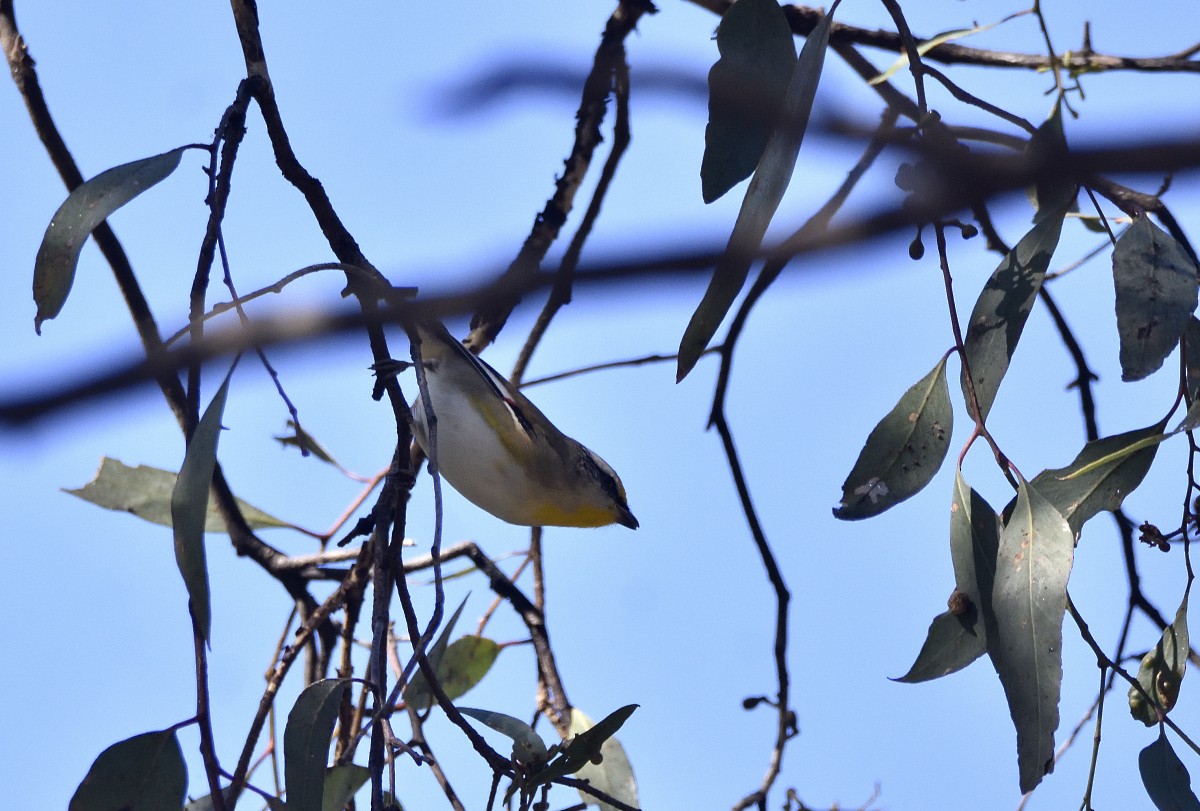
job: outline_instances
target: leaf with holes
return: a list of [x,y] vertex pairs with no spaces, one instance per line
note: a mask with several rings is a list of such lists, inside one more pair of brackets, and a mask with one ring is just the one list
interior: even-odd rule
[[709,72],[709,118],[705,134],[705,147],[700,171],[704,203],[712,203],[753,172],[761,157],[778,117],[781,104],[797,59],[793,35],[782,9],[776,0],[737,0],[725,13],[717,29],[716,39],[720,57]]
[[1181,339],[1197,306],[1197,267],[1175,239],[1153,223],[1145,214],[1140,214],[1117,242],[1112,257],[1116,299],[1116,311],[1123,381],[1134,381],[1143,379],[1159,369]]
[[1074,542],[1072,531],[1064,518],[1036,488],[1020,478],[1016,504],[1000,536],[992,603],[996,631],[989,628],[988,651],[1004,689],[1017,735],[1018,761],[1021,793],[1030,792],[1054,766],[1054,735],[1059,722],[1058,706],[1062,676],[1062,623],[1067,603],[1066,588],[1073,561]]
[[1164,629],[1156,647],[1148,652],[1142,660],[1137,677],[1138,686],[1130,686],[1128,697],[1131,714],[1147,726],[1152,726],[1160,722],[1160,713],[1164,715],[1172,710],[1177,701],[1182,680],[1185,674],[1190,644],[1187,622],[1189,586],[1177,611],[1174,621]]
[[841,504],[832,511],[838,519],[855,520],[874,516],[912,496],[926,486],[939,469],[947,452],[953,425],[953,411],[950,401],[945,369],[946,361],[944,356],[927,375],[911,387],[871,432],[851,472],[844,483]]
[[40,324],[59,315],[72,286],[80,253],[89,234],[110,215],[141,193],[169,176],[178,167],[185,146],[165,153],[108,169],[74,189],[55,213],[46,231],[36,257],[33,281],[33,296],[38,309],[35,318],[35,328],[40,335]]

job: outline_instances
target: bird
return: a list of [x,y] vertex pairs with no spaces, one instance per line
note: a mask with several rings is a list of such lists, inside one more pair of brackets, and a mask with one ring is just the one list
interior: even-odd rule
[[[438,471],[460,494],[482,509],[508,523],[526,526],[596,527],[617,524],[636,530],[640,524],[629,509],[625,488],[613,468],[587,447],[562,432],[508,380],[470,351],[438,321],[422,321],[415,324],[429,398],[436,422],[436,459]],[[422,450],[432,459],[428,418],[422,393],[412,403],[414,437]]]

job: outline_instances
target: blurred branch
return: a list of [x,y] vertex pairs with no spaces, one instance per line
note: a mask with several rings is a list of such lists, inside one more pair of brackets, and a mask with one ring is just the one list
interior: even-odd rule
[[[619,164],[630,142],[629,107],[629,72],[623,41],[617,41],[609,48],[612,52],[605,62],[611,74],[611,92],[616,102],[616,114],[613,129],[613,144],[586,212],[561,262],[549,295],[515,363],[510,379],[516,385],[520,385],[530,359],[557,312],[571,300],[572,285],[584,244],[591,232]],[[594,71],[599,69],[602,63],[598,51]],[[601,50],[606,46],[602,39]]]
[[[1188,47],[1178,52],[1157,57],[1131,57],[1096,53],[1087,43],[1080,49],[1052,59],[1042,54],[1031,54],[974,48],[954,43],[944,43],[931,48],[923,57],[944,64],[955,64],[1040,71],[1053,69],[1055,61],[1063,69],[1073,73],[1091,73],[1120,70],[1149,72],[1200,73],[1200,62],[1191,58],[1197,53],[1197,46]],[[830,35],[830,45],[848,44],[869,46],[898,53],[904,52],[905,45],[902,37],[894,31],[867,29],[842,23],[833,23]],[[787,4],[784,9],[794,33],[804,37],[813,30],[823,14],[818,8]],[[722,17],[732,4],[733,0],[690,0]],[[917,41],[925,41],[932,37],[913,35]]]
[[624,61],[624,39],[632,32],[643,15],[657,13],[650,0],[620,0],[608,21],[594,59],[593,68],[585,84],[582,101],[576,116],[575,140],[570,154],[565,162],[565,171],[556,181],[554,194],[536,218],[532,230],[500,281],[509,283],[507,295],[484,301],[471,318],[471,334],[465,343],[476,353],[491,343],[503,327],[510,313],[519,301],[518,290],[539,273],[540,264],[559,233],[573,206],[574,198],[590,165],[593,154],[602,139],[600,131],[615,73]]
[[[1085,183],[1126,209],[1154,211],[1173,234],[1183,235],[1164,204],[1155,196],[1138,193],[1101,176],[1101,172],[1130,173],[1175,171],[1200,166],[1200,139],[1182,139],[1076,150],[1052,165],[1041,165],[1023,154],[982,154],[929,150],[922,154],[929,167],[944,177],[941,196],[923,198],[921,207],[908,204],[877,208],[816,233],[803,230],[759,255],[766,260],[805,257],[844,246],[861,244],[923,223],[945,218],[978,202],[1046,180],[1069,180]],[[293,314],[260,318],[249,327],[209,331],[201,343],[162,351],[148,358],[130,359],[84,379],[70,379],[63,385],[40,394],[23,393],[0,402],[0,424],[15,425],[41,419],[67,406],[152,380],[170,378],[169,374],[192,363],[259,346],[301,343],[421,317],[442,317],[469,312],[490,302],[509,300],[555,283],[555,274],[537,272],[518,281],[507,273],[492,282],[415,301],[383,301],[378,307],[332,308],[298,318]],[[715,243],[705,249],[644,251],[640,257],[580,267],[574,285],[631,283],[648,277],[689,276],[711,268],[724,249]],[[395,298],[403,299],[408,289],[398,288]]]

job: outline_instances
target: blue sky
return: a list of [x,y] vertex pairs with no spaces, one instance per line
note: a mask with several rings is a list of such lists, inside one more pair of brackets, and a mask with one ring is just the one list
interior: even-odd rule
[[[952,343],[934,251],[909,261],[905,236],[796,263],[758,306],[738,351],[728,413],[764,525],[793,594],[790,665],[800,726],[779,780],[811,805],[856,807],[880,784],[879,808],[1013,808],[1018,801],[1014,737],[1000,686],[987,662],[925,686],[888,682],[906,670],[953,585],[946,534],[953,473],[949,463],[926,491],[876,520],[839,524],[829,512],[870,428]],[[547,540],[549,626],[570,699],[596,719],[629,702],[642,704],[620,734],[638,776],[644,808],[726,807],[756,786],[768,762],[773,716],[741,710],[742,697],[772,692],[772,602],[714,434],[704,432],[716,363],[708,358],[679,386],[669,363],[579,377],[529,392],[559,426],[597,451],[621,473],[642,529],[550,530]],[[371,260],[396,283],[433,291],[496,272],[516,254],[570,147],[577,94],[534,90],[456,114],[448,103],[463,86],[512,60],[585,73],[612,3],[579,0],[512,7],[461,3],[420,11],[400,3],[259,3],[269,63],[293,144]],[[192,715],[191,635],[168,530],[87,505],[59,491],[88,481],[103,456],[175,469],[183,443],[161,399],[148,390],[95,402],[0,440],[8,580],[0,595],[9,665],[0,672],[6,722],[0,740],[11,807],[62,808],[99,751],[118,740]],[[85,174],[210,137],[243,70],[229,11],[219,4],[45,2],[16,9],[54,115]],[[736,215],[741,188],[709,207],[700,202],[705,99],[639,89],[639,76],[667,66],[703,78],[716,53],[710,12],[670,0],[630,38],[633,141],[584,259],[724,242]],[[62,314],[35,337],[29,287],[36,246],[64,194],[10,84],[2,84],[0,240],[9,265],[0,278],[0,392],[52,387],[138,348],[115,285],[95,246],[85,248],[75,289]],[[275,444],[288,416],[266,376],[248,357],[236,372],[220,457],[237,494],[300,525],[322,530],[346,507],[360,486]],[[212,534],[214,722],[222,760],[234,761],[289,607],[281,589]],[[673,350],[703,287],[675,279],[581,292],[553,326],[530,374]],[[350,337],[273,355],[306,426],[349,468],[370,474],[391,456],[388,408],[371,401],[366,342]],[[1070,363],[1044,311],[1036,309],[988,425],[1026,476],[1067,463],[1084,443]],[[277,176],[261,124],[253,110],[224,231],[240,289],[249,290],[331,256],[300,197]],[[206,213],[199,152],[187,154],[178,173],[112,218],[166,333],[181,327]],[[1096,370],[1102,435],[1155,423],[1173,400],[1175,355],[1160,374],[1137,384],[1120,383],[1109,260],[1101,257],[1053,285]],[[1084,77],[1087,97],[1066,129],[1072,144],[1196,131],[1186,79],[1120,74]],[[1135,55],[1169,54],[1192,43],[1166,20],[1190,19],[1183,2],[1158,4],[1156,16],[1075,3],[1045,4],[1058,49],[1075,48],[1087,13],[1096,50]],[[1112,522],[1100,515],[1083,532],[1070,592],[1102,643],[1112,646],[1124,604],[1123,568]],[[1098,807],[1145,807],[1135,755],[1155,734],[1128,717],[1121,688],[1108,702],[1095,799]],[[810,134],[776,224],[789,232],[825,199],[856,159],[858,147]],[[1167,442],[1146,482],[1126,503],[1133,518],[1174,526],[1184,492],[1185,441]],[[966,88],[1037,122],[1049,112],[1047,75],[949,69]],[[534,706],[532,657],[516,646],[464,703],[526,717]],[[448,495],[446,540],[475,539],[493,556],[524,547],[527,535]],[[831,54],[815,109],[871,125],[878,115],[876,98]],[[1061,741],[1094,699],[1095,661],[1067,621]],[[429,735],[470,805],[482,808],[488,784],[459,734],[435,718]],[[974,1],[918,4],[909,20],[918,35],[985,22],[1019,9]],[[1028,807],[1070,808],[1084,792],[1090,727]],[[340,276],[301,280],[252,312],[295,315],[339,302]],[[1147,590],[1169,616],[1183,593],[1183,555],[1138,550]],[[960,312],[968,309],[997,260],[974,241],[950,246]],[[530,296],[486,358],[507,371],[540,304]],[[851,200],[850,212],[897,200],[893,160],[881,163]],[[965,476],[998,508],[1010,492],[980,446],[966,461]],[[980,47],[1038,50],[1037,28],[1029,17],[977,36]],[[408,534],[424,547],[432,531],[432,495],[424,479],[415,490]],[[996,205],[997,224],[1011,243],[1028,227],[1029,204],[1018,194]],[[469,628],[491,602],[485,583],[467,578],[451,584],[455,601],[471,589],[462,627]],[[429,774],[409,767],[400,774],[407,808],[437,801]],[[1097,236],[1070,222],[1052,268],[1074,261],[1097,243]],[[1200,201],[1182,176],[1167,200],[1192,234]],[[872,28],[890,25],[879,5],[847,0],[839,19]],[[997,124],[934,93],[930,103],[955,123]],[[266,539],[293,555],[314,551],[311,539],[274,529]],[[488,632],[502,642],[522,638],[521,626],[502,611]],[[193,732],[183,733],[195,794],[205,793]],[[1186,681],[1174,718],[1192,732],[1197,710]],[[1139,621],[1132,651],[1153,645],[1158,633]],[[962,408],[952,449],[967,437]],[[1175,746],[1193,772],[1200,760]],[[1130,181],[1153,192],[1157,178]],[[867,52],[881,68],[894,57]]]

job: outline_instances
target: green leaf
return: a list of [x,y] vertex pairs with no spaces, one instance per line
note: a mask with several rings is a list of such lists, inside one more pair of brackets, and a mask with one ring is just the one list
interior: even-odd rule
[[1120,341],[1120,359],[1123,381],[1133,381],[1143,379],[1159,369],[1180,340],[1197,306],[1197,267],[1176,240],[1141,214],[1118,240],[1112,256],[1115,287],[1117,324]]
[[[610,796],[636,808],[639,804],[637,785],[630,762],[622,745],[615,737],[608,737],[599,748],[600,764],[589,761],[574,774],[577,778],[588,781],[592,786]],[[597,726],[588,716],[577,708],[573,708],[571,713],[570,732],[576,736]],[[604,811],[616,811],[611,804],[600,802],[590,795],[580,791],[581,800],[585,803],[596,804]]]
[[953,425],[953,411],[950,402],[943,357],[929,373],[905,392],[896,405],[872,430],[851,472],[844,483],[841,504],[833,510],[835,517],[845,520],[855,520],[874,516],[912,496],[926,486],[936,473],[945,458]]
[[970,606],[965,613],[957,615],[950,610],[935,617],[928,629],[926,639],[913,664],[906,674],[893,680],[902,683],[919,683],[939,678],[961,670],[985,653],[985,639],[973,629],[980,611],[974,606]]
[[308,686],[299,696],[288,716],[284,736],[285,772],[288,811],[322,811],[325,793],[326,766],[331,738],[342,700],[350,681],[343,679],[325,679]]
[[1139,770],[1148,795],[1159,811],[1200,811],[1200,802],[1192,790],[1190,774],[1169,743],[1164,730],[1160,728],[1159,738],[1139,753]]
[[449,698],[455,699],[465,694],[484,678],[495,661],[501,649],[500,645],[492,639],[476,636],[464,636],[450,644],[446,651],[438,670],[438,678]]
[[550,755],[544,742],[532,727],[517,718],[501,713],[486,710],[460,707],[459,711],[465,716],[472,717],[513,740],[513,758],[520,763],[534,765],[545,763]]
[[1067,521],[1073,533],[1077,536],[1085,522],[1100,512],[1117,510],[1127,495],[1139,486],[1153,462],[1162,435],[1163,423],[1089,442],[1069,465],[1058,469],[1044,470],[1033,479],[1033,484]]
[[[1173,623],[1165,628],[1155,648],[1148,652],[1140,664],[1137,680],[1142,689],[1131,686],[1128,695],[1131,714],[1147,726],[1152,726],[1160,722],[1160,713],[1164,715],[1172,710],[1177,701],[1182,680],[1185,674],[1190,644],[1187,622],[1187,611],[1190,585],[1178,609]],[[1150,696],[1154,704],[1147,703],[1146,694]]]
[[938,678],[962,669],[976,660],[986,651],[987,628],[994,625],[991,603],[1000,530],[998,516],[986,501],[967,484],[960,471],[956,471],[951,511],[950,539],[956,586],[950,601],[950,610],[937,616],[930,625],[926,639],[914,663],[905,675],[894,680],[905,683],[916,683]]
[[[639,706],[634,703],[618,709],[593,726],[587,717],[581,714],[578,724],[580,728],[565,744],[560,755],[543,770],[534,776],[533,783],[544,783],[571,774],[575,774],[604,754],[603,747]],[[573,710],[572,727],[576,725]],[[632,780],[631,768],[628,779]]]
[[[143,465],[131,468],[115,458],[103,457],[99,468],[93,479],[81,488],[71,489],[64,488],[64,492],[109,510],[131,513],[149,522],[171,527],[171,495],[177,483],[177,473]],[[237,498],[238,504],[249,526],[254,529],[292,526],[287,523]],[[215,505],[209,504],[205,517],[204,532],[227,532],[225,523]]]
[[1058,706],[1062,675],[1062,624],[1067,602],[1066,588],[1073,561],[1073,534],[1065,519],[1037,489],[1020,478],[1016,505],[1000,536],[992,604],[996,623],[994,635],[989,628],[988,651],[1004,688],[1016,731],[1021,793],[1030,792],[1054,766],[1054,734],[1059,722]]
[[306,451],[318,459],[340,469],[343,469],[332,456],[316,439],[293,420],[288,420],[287,426],[293,432],[289,435],[275,436],[276,441],[286,447],[290,446],[298,448],[302,451]]
[[354,764],[347,764],[332,767],[326,771],[323,793],[322,811],[340,811],[355,794],[370,779],[370,772],[367,768]]
[[95,760],[70,801],[69,811],[123,811],[127,809],[181,809],[186,796],[187,772],[181,749],[173,729],[140,734],[114,744],[103,751]]
[[[468,597],[464,598],[443,628],[438,638],[426,653],[426,659],[441,681],[441,665],[455,626],[465,606]],[[428,708],[434,703],[434,697],[422,671],[418,669],[404,691],[405,701],[420,711]],[[446,690],[444,682],[441,687]]]
[[995,511],[979,493],[969,486],[958,469],[956,473],[952,502],[950,535],[952,563],[955,575],[956,591],[966,596],[970,603],[977,611],[971,618],[971,630],[986,645],[988,629],[994,628],[995,620],[992,602],[1001,528],[1000,520]]
[[171,496],[171,513],[177,564],[188,591],[193,618],[203,639],[210,641],[211,615],[204,537],[210,487],[216,462],[217,447],[221,429],[221,420],[235,361],[199,422],[187,447],[181,469]]
[[711,203],[753,172],[763,153],[779,114],[779,110],[797,59],[793,33],[777,0],[737,0],[726,12],[717,29],[717,44],[720,57],[709,72],[709,118],[705,135],[705,148],[700,171],[704,203]]
[[142,192],[169,176],[179,164],[182,153],[188,147],[181,147],[172,151],[112,168],[101,173],[73,190],[54,215],[46,231],[36,257],[33,281],[33,297],[38,309],[35,318],[35,330],[40,334],[41,323],[58,316],[72,287],[80,252],[89,234],[110,215]]
[[1065,211],[1064,206],[1055,209],[1042,218],[1010,251],[991,276],[973,307],[964,340],[965,356],[961,379],[963,393],[970,413],[974,414],[968,381],[968,369],[984,419],[989,413],[1001,382],[1005,375],[1059,239]]
[[778,123],[773,130],[747,190],[725,252],[718,261],[704,297],[693,314],[682,338],[678,358],[677,383],[688,374],[704,351],[746,281],[751,263],[759,250],[767,228],[790,181],[821,75],[831,22],[825,15],[808,35],[789,82]]
[[[917,53],[923,57],[931,50],[939,45],[985,31],[1007,20],[999,20],[994,22],[969,28],[952,29],[938,34],[931,38],[917,43]],[[876,86],[886,81],[894,74],[908,66],[909,62],[908,50],[904,50],[896,61],[883,72],[873,78],[868,82],[868,86]]]

